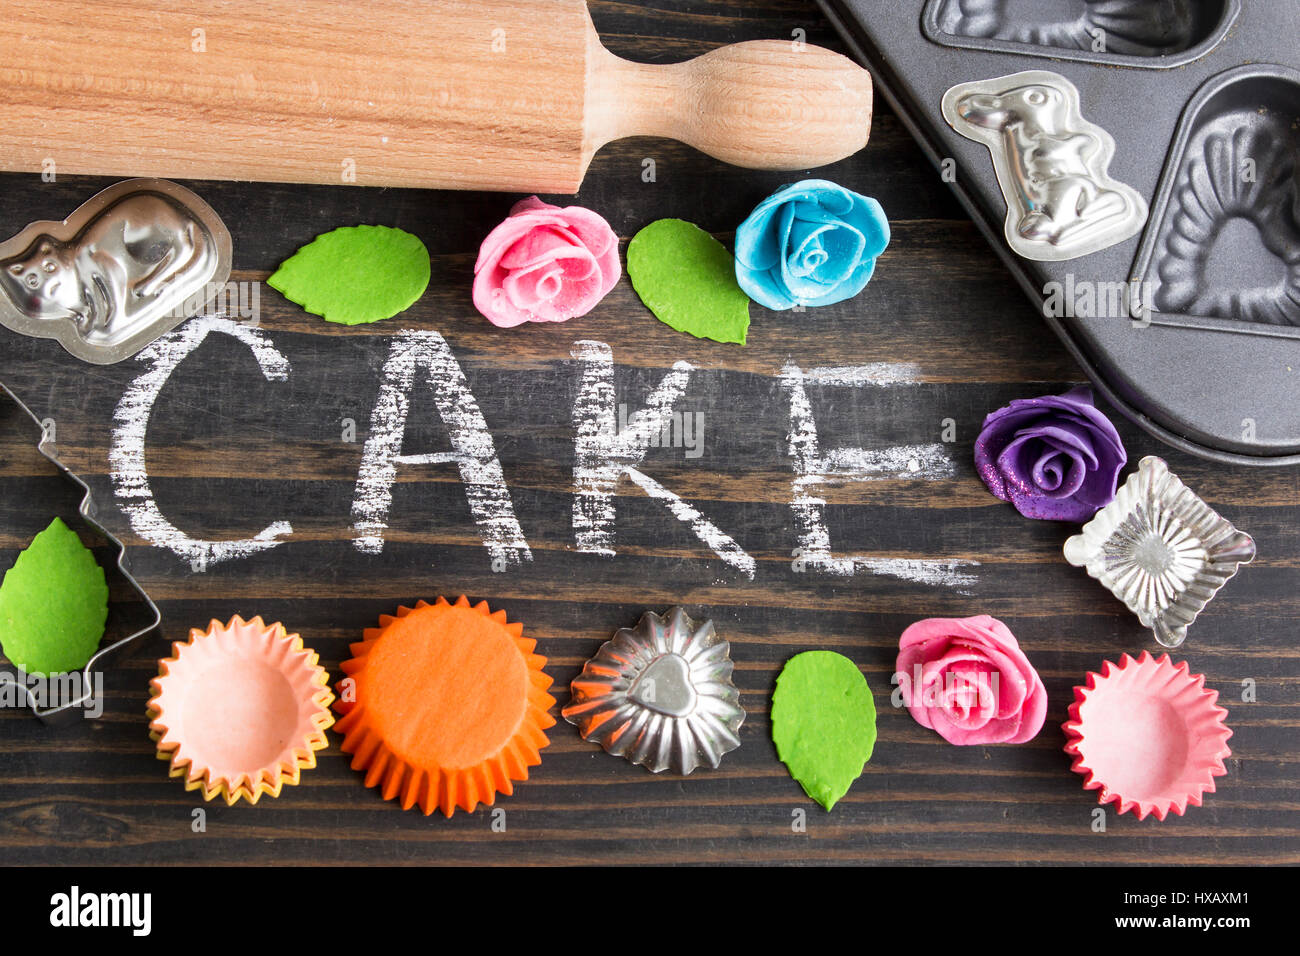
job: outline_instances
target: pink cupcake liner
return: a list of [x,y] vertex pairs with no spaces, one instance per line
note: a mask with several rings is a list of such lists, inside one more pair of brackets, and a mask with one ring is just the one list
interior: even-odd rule
[[220,795],[229,806],[242,798],[255,805],[264,793],[278,798],[284,785],[298,785],[302,770],[316,767],[315,752],[329,745],[325,731],[333,724],[328,674],[318,663],[318,655],[279,623],[265,624],[260,616],[247,621],[236,615],[227,623],[211,620],[207,630],[192,629],[188,641],[174,643],[172,656],[159,661],[159,675],[151,681],[152,696],[148,704],[150,737],[156,742],[158,758],[169,762],[169,775],[184,778],[186,790],[200,790],[206,802]]
[[1216,704],[1219,692],[1204,687],[1204,675],[1191,675],[1185,660],[1175,665],[1167,654],[1155,659],[1145,650],[1137,660],[1125,653],[1118,665],[1105,660],[1101,674],[1088,672],[1086,686],[1074,687],[1075,701],[1069,708],[1069,720],[1062,726],[1069,739],[1064,749],[1075,758],[1071,770],[1085,775],[1084,790],[1100,790],[1099,804],[1116,803],[1120,814],[1133,810],[1140,820],[1152,813],[1161,821],[1171,811],[1181,816],[1188,805],[1201,806],[1203,794],[1215,792],[1214,777],[1226,774],[1224,760],[1231,752],[1226,743],[1233,733],[1225,724],[1226,709]]

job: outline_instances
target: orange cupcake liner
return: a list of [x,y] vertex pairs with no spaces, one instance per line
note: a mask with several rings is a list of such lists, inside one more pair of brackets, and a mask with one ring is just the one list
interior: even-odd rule
[[264,793],[278,798],[284,785],[298,785],[302,770],[316,767],[315,752],[328,746],[326,731],[334,722],[328,672],[318,664],[319,656],[280,623],[266,625],[260,616],[247,622],[237,615],[225,624],[213,619],[206,630],[192,629],[187,641],[173,643],[172,656],[159,661],[159,675],[151,681],[152,696],[147,709],[151,739],[157,744],[157,758],[169,762],[169,776],[184,778],[186,791],[199,790],[206,802],[220,796],[229,806],[243,799],[254,805]]
[[497,794],[512,795],[515,782],[528,780],[528,768],[539,764],[549,740],[544,731],[556,722],[549,712],[556,700],[547,692],[553,680],[542,671],[547,658],[534,653],[536,641],[523,637],[521,624],[508,622],[505,610],[491,611],[486,601],[473,605],[462,595],[453,605],[440,596],[433,605],[423,601],[380,618],[378,627],[365,630],[363,640],[351,646],[353,657],[340,665],[345,677],[337,686],[338,731],[344,735],[342,750],[352,755],[352,769],[365,772],[365,786],[378,788],[384,800],[398,800],[404,810],[418,805],[427,816],[438,810],[450,818],[458,807],[470,813],[480,804],[493,805]]

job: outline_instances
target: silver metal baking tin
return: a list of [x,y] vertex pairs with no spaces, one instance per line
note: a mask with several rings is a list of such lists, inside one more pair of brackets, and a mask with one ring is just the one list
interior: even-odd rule
[[1004,0],[928,0],[922,16],[922,30],[927,38],[942,45],[991,52],[1148,69],[1168,69],[1196,61],[1219,44],[1240,12],[1240,0],[1087,0],[1082,5],[1064,4],[1059,0],[1023,0],[1014,9]]
[[1101,582],[1136,615],[1144,626],[1151,628],[1160,644],[1170,648],[1181,646],[1194,619],[1240,566],[1253,560],[1256,551],[1253,539],[1214,511],[1170,471],[1162,459],[1148,455],[1118,491],[1116,498],[1064,544],[1064,554],[1069,564],[1085,567],[1089,575]]
[[[1194,124],[1209,133],[1218,127],[1219,106],[1265,109],[1249,123],[1283,132],[1300,159],[1300,87],[1285,81],[1290,71],[1300,70],[1300,2],[1271,0],[1086,0],[1087,4],[1116,17],[1127,7],[1141,19],[1149,9],[1169,9],[1173,21],[1193,20],[1194,48],[1173,55],[1183,60],[1176,69],[1150,69],[1171,64],[1160,56],[1139,63],[1118,60],[1112,34],[1106,54],[1077,60],[1056,46],[976,39],[960,47],[924,28],[930,0],[817,0],[854,55],[872,70],[874,86],[937,169],[958,174],[942,177],[1044,321],[1091,380],[1099,395],[1146,432],[1185,452],[1223,463],[1268,466],[1300,465],[1300,402],[1295,401],[1300,339],[1295,326],[1227,317],[1198,295],[1183,312],[1179,296],[1166,300],[1170,310],[1132,318],[1122,285],[1160,279],[1157,255],[1135,269],[1138,235],[1083,258],[1059,262],[1034,261],[1015,254],[1004,239],[1005,199],[984,147],[955,132],[939,111],[945,91],[962,80],[1010,74],[1037,66],[1065,75],[1079,91],[1084,114],[1117,141],[1110,174],[1136,189],[1152,206],[1146,229],[1151,242],[1173,222],[1163,214],[1157,194],[1179,150],[1176,135],[1196,106],[1194,98],[1242,68],[1275,77],[1278,82],[1232,81]],[[1262,274],[1275,290],[1300,252],[1300,229],[1276,262],[1282,230],[1270,228],[1270,250],[1240,217],[1232,217],[1218,235],[1209,258],[1210,293],[1245,302]],[[965,32],[1024,33],[1045,18],[1078,15],[1085,0],[954,0],[943,5],[993,14],[985,24],[960,26]],[[1098,293],[1083,309],[1060,309],[1064,286]],[[1290,113],[1291,123],[1273,123],[1277,113]]]
[[956,85],[947,90],[941,101],[941,114],[956,133],[988,147],[1007,209],[1004,232],[1007,243],[1021,257],[1043,261],[1061,261],[1084,256],[1132,237],[1142,228],[1148,214],[1145,200],[1132,188],[1110,177],[1108,169],[1116,144],[1108,132],[1082,117],[1078,90],[1067,78],[1053,72],[1036,70]]
[[74,356],[93,364],[112,364],[126,359],[203,308],[224,286],[230,274],[232,245],[229,232],[214,210],[193,192],[177,184],[159,179],[132,179],[110,186],[81,205],[64,222],[36,221],[0,245],[0,324],[24,335],[55,339]]
[[718,638],[711,620],[697,626],[681,607],[673,607],[662,618],[651,611],[644,614],[635,628],[620,629],[595,655],[572,682],[570,702],[561,710],[565,719],[577,726],[583,738],[600,744],[607,751],[657,773],[667,769],[685,776],[703,764],[716,768],[724,754],[740,746],[737,732],[745,717],[732,676],[729,643]]
[[25,680],[26,675],[8,663],[0,671],[0,685],[13,685],[15,693],[24,700],[34,716],[49,724],[64,724],[84,716],[95,689],[93,675],[101,671],[135,642],[155,633],[161,624],[161,614],[157,606],[132,575],[123,544],[97,520],[95,505],[88,485],[60,461],[45,438],[45,432],[38,418],[7,386],[0,382],[0,389],[33,423],[42,436],[37,446],[39,452],[52,462],[83,491],[83,496],[79,506],[79,514],[92,527],[106,538],[112,547],[117,549],[117,568],[124,579],[139,596],[148,615],[147,624],[113,643],[101,647],[90,659],[81,672],[80,695],[55,707],[42,707]]

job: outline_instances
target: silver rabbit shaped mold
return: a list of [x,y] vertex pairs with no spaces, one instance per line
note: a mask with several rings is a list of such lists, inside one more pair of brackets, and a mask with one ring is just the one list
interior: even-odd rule
[[1047,71],[1026,71],[1007,76],[955,85],[944,94],[941,107],[944,118],[960,135],[986,146],[992,154],[995,172],[1007,206],[1004,234],[1013,251],[1026,258],[1043,261],[1065,261],[1097,251],[1136,235],[1147,218],[1147,203],[1133,188],[1110,177],[1108,169],[1115,145],[1109,133],[1082,117],[1078,91],[1067,78]]
[[227,228],[211,207],[190,190],[165,180],[137,179],[120,182],[98,193],[61,222],[36,222],[0,245],[0,324],[14,331],[35,337],[54,338],[74,356],[97,365],[123,361],[204,307],[228,281],[231,264],[231,239]]

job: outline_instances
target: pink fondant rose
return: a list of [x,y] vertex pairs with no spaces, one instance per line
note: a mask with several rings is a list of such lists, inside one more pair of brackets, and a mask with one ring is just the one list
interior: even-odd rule
[[931,618],[914,623],[902,633],[895,677],[905,702],[916,722],[939,733],[951,743],[961,745],[1022,743],[1036,736],[1045,721],[1047,699],[1044,685],[1004,623],[986,615],[961,619]]
[[621,273],[617,236],[603,217],[580,206],[556,207],[534,196],[516,203],[507,219],[498,225],[483,241],[475,267],[473,300],[477,309],[498,327],[513,327],[526,322],[559,322],[587,313],[615,286]]

